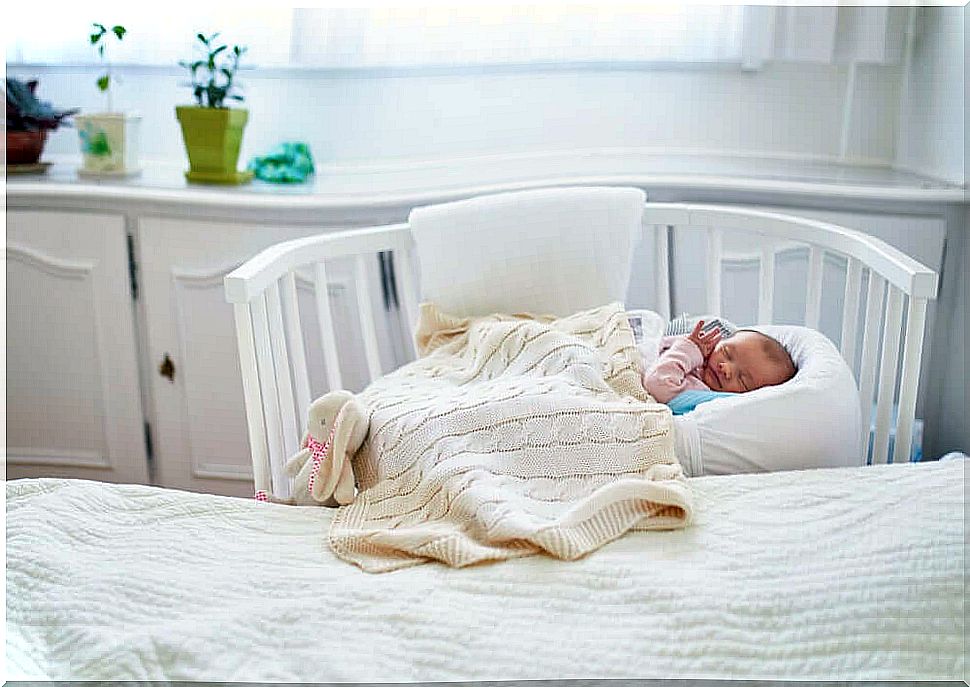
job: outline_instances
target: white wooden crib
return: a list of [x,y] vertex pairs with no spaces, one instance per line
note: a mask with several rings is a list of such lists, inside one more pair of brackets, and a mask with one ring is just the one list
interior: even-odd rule
[[[672,314],[669,242],[674,228],[706,232],[708,247],[707,312],[721,313],[722,262],[729,257],[722,248],[725,232],[751,232],[763,239],[759,262],[758,324],[773,324],[775,254],[779,245],[795,243],[809,246],[804,325],[818,328],[823,286],[823,258],[827,253],[843,257],[847,264],[841,323],[840,351],[857,377],[863,418],[869,418],[874,398],[876,407],[872,463],[907,460],[911,449],[927,304],[937,293],[937,274],[881,240],[845,227],[790,215],[724,206],[692,204],[646,203],[642,209],[642,240],[654,241],[654,265],[637,265],[635,270],[654,270],[656,302],[649,306],[668,319]],[[354,258],[358,310],[364,351],[370,380],[390,370],[382,370],[367,280],[367,264],[378,251],[391,253],[406,332],[417,321],[418,281],[411,226],[405,223],[344,230],[281,243],[266,249],[229,274],[225,280],[226,295],[234,310],[256,491],[289,492],[281,467],[289,456],[298,451],[311,394],[295,271],[312,270],[316,312],[329,389],[342,388],[339,353],[327,288],[327,261]],[[894,406],[898,407],[895,441],[890,451],[890,433]],[[864,422],[866,437],[860,437],[860,452],[868,449],[868,422]]]

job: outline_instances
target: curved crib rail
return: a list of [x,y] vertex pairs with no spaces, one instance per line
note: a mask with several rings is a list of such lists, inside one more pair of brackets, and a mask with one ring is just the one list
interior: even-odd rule
[[[761,235],[772,241],[795,241],[810,246],[805,324],[817,328],[822,288],[822,262],[826,252],[846,257],[847,263],[842,318],[841,352],[852,368],[856,355],[863,274],[869,272],[862,330],[862,350],[858,374],[864,429],[876,393],[876,427],[873,440],[872,463],[889,462],[889,439],[898,363],[902,360],[896,437],[891,458],[907,459],[910,453],[927,302],[936,296],[938,279],[936,273],[879,239],[839,225],[773,212],[703,204],[645,203],[643,225],[656,238],[657,310],[668,317],[672,313],[668,238],[675,227],[707,231],[709,277],[708,308],[712,314],[720,314],[722,246],[723,233],[740,230]],[[410,229],[406,223],[344,230],[280,243],[261,252],[225,277],[226,301],[233,303],[256,489],[286,495],[289,487],[281,466],[296,449],[311,399],[294,278],[295,269],[312,266],[316,307],[329,388],[341,388],[339,360],[327,290],[326,260],[355,256],[355,271],[365,356],[371,380],[381,374],[365,271],[365,256],[384,251],[391,252],[407,324],[417,322],[417,287]],[[759,255],[758,323],[772,323],[774,252],[766,241]],[[903,314],[907,319],[901,357],[899,348]]]

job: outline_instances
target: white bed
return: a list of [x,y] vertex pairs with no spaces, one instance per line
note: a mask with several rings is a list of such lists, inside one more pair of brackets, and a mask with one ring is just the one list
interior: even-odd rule
[[326,547],[326,530],[334,512],[154,488],[69,480],[22,480],[7,482],[7,678],[254,681],[407,681],[667,677],[842,679],[961,679],[965,677],[964,520],[965,461],[691,478],[697,502],[694,525],[679,531],[629,534],[575,563],[535,557],[457,570],[434,564],[373,576],[335,558]]
[[[411,681],[629,677],[957,679],[964,677],[964,461],[693,478],[694,522],[678,531],[629,533],[576,562],[537,557],[455,570],[434,563],[374,576],[334,557],[326,544],[332,510],[294,507],[146,487],[59,480],[16,481],[7,483],[7,657],[9,678],[253,681]],[[365,255],[393,251],[406,327],[414,322],[416,287],[433,288],[435,280],[411,270],[416,237],[437,225],[449,239],[451,211],[482,222],[488,208],[495,225],[465,227],[482,244],[464,252],[482,258],[506,244],[492,231],[519,232],[506,213],[529,217],[534,247],[517,246],[509,260],[480,260],[483,271],[455,267],[455,274],[494,280],[491,265],[505,265],[514,300],[538,284],[567,312],[603,303],[629,279],[603,246],[628,251],[633,232],[645,231],[657,241],[659,313],[670,316],[667,240],[673,227],[693,227],[708,232],[712,314],[720,311],[720,233],[737,229],[755,231],[765,240],[759,283],[774,284],[771,240],[797,240],[810,245],[805,324],[815,327],[822,290],[821,259],[829,252],[845,257],[846,273],[840,353],[858,377],[860,414],[877,405],[873,463],[909,455],[927,301],[936,295],[937,275],[885,244],[849,229],[782,215],[732,208],[645,203],[635,190],[577,189],[510,194],[412,213],[411,224],[357,229],[277,245],[256,256],[226,277],[227,297],[234,307],[256,490],[287,496],[291,486],[282,465],[297,450],[311,398],[304,343],[315,335],[323,345],[329,388],[341,388],[324,261],[353,256],[358,266],[359,313],[370,377],[381,375],[365,279]],[[295,289],[298,268],[312,271],[318,329],[304,330]],[[559,282],[534,280],[533,258],[554,253],[559,247]],[[617,241],[589,230],[593,205],[602,201]],[[606,275],[601,293],[591,288],[596,276],[564,278],[586,267],[588,254]],[[772,289],[759,293],[759,324],[772,323]],[[806,442],[814,466],[831,459],[820,443]],[[890,415],[894,405],[900,410],[895,444],[889,452]],[[441,298],[459,282],[441,273]],[[462,307],[487,290],[471,288],[462,294]],[[832,431],[832,424],[815,420],[805,431]],[[843,439],[861,455],[864,436]],[[444,264],[444,257],[425,258],[423,265]]]

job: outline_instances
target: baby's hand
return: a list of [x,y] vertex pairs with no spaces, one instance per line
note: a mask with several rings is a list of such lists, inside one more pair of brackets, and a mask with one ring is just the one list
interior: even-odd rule
[[721,338],[721,332],[719,328],[715,328],[707,332],[702,331],[704,320],[698,321],[692,332],[686,337],[697,346],[705,360],[711,355]]

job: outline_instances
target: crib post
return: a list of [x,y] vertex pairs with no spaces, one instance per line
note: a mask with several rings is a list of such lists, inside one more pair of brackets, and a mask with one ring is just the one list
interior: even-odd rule
[[810,249],[806,299],[805,326],[814,329],[818,329],[820,313],[822,282],[822,271],[824,251],[813,245]]
[[767,242],[762,246],[759,268],[759,292],[758,323],[764,325],[772,324],[773,317],[774,263],[774,247]]
[[282,429],[280,419],[279,397],[264,293],[256,297],[251,303],[253,322],[257,366],[266,430],[266,440],[268,445],[269,465],[274,494],[283,497],[289,496],[289,482],[283,471],[283,464],[286,458],[285,451],[282,441]]
[[[282,293],[287,329],[287,337],[292,348],[290,357],[294,372],[296,392],[298,418],[301,423],[305,422],[307,417],[310,403],[310,390],[306,359],[295,279],[295,273],[291,271],[284,276]],[[300,429],[301,435],[303,430],[302,423]]]
[[414,360],[417,356],[414,338],[414,331],[417,325],[418,313],[415,296],[415,275],[413,269],[413,262],[410,255],[410,249],[395,249],[392,254],[395,276],[400,278],[398,293],[403,303],[406,322],[406,330],[408,346]]
[[897,366],[899,354],[900,328],[902,313],[902,291],[891,286],[886,305],[886,312],[883,331],[883,345],[878,392],[876,419],[876,429],[874,437],[872,459],[873,464],[888,462],[888,449],[892,409],[895,387]]
[[920,370],[921,351],[924,337],[924,329],[927,299],[910,297],[904,345],[901,382],[898,405],[897,428],[893,456],[893,463],[898,458],[902,461],[908,461],[911,453],[913,424],[915,416],[916,395]]
[[868,443],[870,432],[877,351],[879,338],[878,336],[879,322],[886,282],[882,277],[870,270],[867,294],[866,314],[864,324],[862,356],[860,366],[859,380],[861,421],[862,427],[861,447],[864,457],[868,452]]
[[343,389],[339,359],[334,331],[332,314],[330,307],[327,272],[324,262],[320,261],[314,265],[314,287],[318,318],[318,322],[328,381],[330,391]]
[[859,259],[849,257],[847,267],[842,318],[842,325],[840,341],[840,351],[843,358],[847,363],[850,369],[854,369],[856,346],[859,302],[860,298],[862,268]]
[[250,307],[249,303],[235,303],[233,307],[241,369],[245,410],[246,408],[248,434],[253,466],[254,487],[256,491],[271,492],[271,482],[265,438],[265,428],[262,412],[262,402],[259,383]]
[[354,269],[357,297],[357,303],[365,354],[370,382],[381,376],[381,367],[377,340],[368,284],[367,267],[364,254],[358,254],[355,259],[355,265]]
[[297,453],[302,432],[301,426],[305,419],[298,420],[295,415],[294,400],[289,359],[287,348],[280,295],[279,282],[273,282],[266,290],[265,295],[267,306],[267,321],[269,326],[270,340],[273,357],[278,396],[278,404],[280,415],[282,445],[284,458]]
[[670,321],[673,310],[673,305],[671,301],[671,294],[670,283],[671,275],[669,253],[669,243],[673,229],[673,225],[656,225],[655,232],[657,263],[655,277],[656,290],[659,313],[666,321]]
[[722,248],[722,238],[721,229],[711,228],[708,231],[708,253],[707,276],[709,286],[707,307],[710,315],[721,316],[721,270]]

